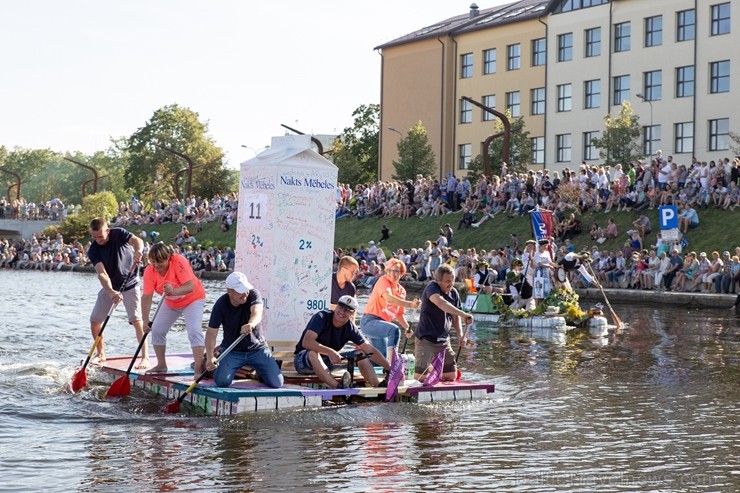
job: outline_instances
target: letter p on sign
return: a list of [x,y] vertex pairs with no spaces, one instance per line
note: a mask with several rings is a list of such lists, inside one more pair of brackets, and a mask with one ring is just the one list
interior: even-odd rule
[[677,206],[664,206],[659,208],[659,226],[661,230],[678,228],[678,221]]

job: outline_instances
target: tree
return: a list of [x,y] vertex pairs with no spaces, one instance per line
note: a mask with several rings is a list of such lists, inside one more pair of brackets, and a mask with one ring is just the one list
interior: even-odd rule
[[355,184],[368,182],[377,180],[377,171],[379,159],[378,149],[379,145],[379,120],[380,106],[376,104],[360,105],[352,114],[354,118],[353,126],[345,128],[335,141],[332,148],[327,157],[331,159],[338,168],[338,178],[340,182]]
[[601,137],[593,138],[590,143],[599,149],[599,154],[606,164],[612,166],[619,164],[626,165],[643,157],[642,145],[640,141],[641,129],[639,122],[639,117],[635,115],[630,102],[625,100],[618,115],[614,118],[609,114],[605,116],[605,128]]
[[431,145],[428,140],[427,133],[421,121],[418,121],[397,144],[399,161],[393,161],[395,172],[393,179],[400,181],[413,180],[419,175],[427,176],[434,174],[436,167],[436,157]]
[[[511,121],[509,109],[505,112],[509,118],[511,127],[509,161],[507,165],[508,171],[522,173],[526,172],[532,161],[532,146],[529,131],[525,130],[525,120],[521,117]],[[500,175],[503,158],[503,138],[499,137],[493,140],[489,146],[489,156],[491,156],[491,175]],[[477,155],[470,163],[468,167],[468,177],[474,184],[483,175],[484,169],[483,156]],[[503,123],[497,117],[491,134],[501,133],[504,129]]]
[[115,195],[108,191],[99,193],[87,195],[82,202],[82,209],[75,214],[67,216],[63,222],[58,227],[58,231],[63,234],[66,238],[83,238],[87,236],[89,224],[94,218],[103,217],[108,221],[117,213],[118,205]]
[[[148,201],[154,198],[163,196],[170,197],[174,195],[173,182],[176,173],[189,165],[182,159],[156,145],[162,146],[186,155],[192,159],[197,167],[193,171],[192,194],[208,197],[230,190],[231,176],[223,161],[224,153],[208,135],[208,124],[199,122],[199,114],[189,109],[174,104],[156,110],[150,120],[130,136],[117,142],[117,146],[128,162],[128,166],[125,171],[126,186]],[[180,184],[184,185],[187,179],[187,172],[181,174]]]

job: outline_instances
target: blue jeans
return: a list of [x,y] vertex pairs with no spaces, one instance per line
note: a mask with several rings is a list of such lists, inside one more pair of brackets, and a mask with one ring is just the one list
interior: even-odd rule
[[371,345],[375,347],[381,356],[386,357],[388,347],[393,347],[397,348],[399,344],[401,331],[399,327],[393,323],[385,321],[374,316],[365,314],[360,321],[360,328],[362,332],[368,339]]
[[214,378],[215,382],[218,387],[229,387],[233,381],[236,371],[245,366],[249,366],[255,369],[265,384],[273,388],[279,388],[284,384],[284,379],[281,373],[278,365],[267,346],[262,348],[247,352],[242,352],[233,350],[222,359],[219,364],[214,373]]

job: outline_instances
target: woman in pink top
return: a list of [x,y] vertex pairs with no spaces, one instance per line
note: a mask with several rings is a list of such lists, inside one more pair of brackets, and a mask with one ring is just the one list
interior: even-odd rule
[[167,371],[166,354],[166,336],[175,321],[182,315],[184,319],[194,359],[195,377],[202,373],[205,347],[202,324],[205,301],[205,291],[199,280],[194,274],[190,264],[184,256],[174,253],[172,249],[160,241],[151,247],[148,256],[150,263],[145,269],[143,277],[142,312],[145,321],[149,320],[154,291],[163,295],[162,306],[149,329],[152,335],[152,341],[158,364],[146,373],[163,372]]

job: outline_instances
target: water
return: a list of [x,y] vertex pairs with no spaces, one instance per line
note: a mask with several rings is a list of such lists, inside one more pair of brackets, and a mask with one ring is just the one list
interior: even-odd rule
[[[2,316],[0,323],[0,414],[0,491],[100,492],[175,491],[389,491],[566,492],[683,491],[732,492],[740,490],[740,335],[737,317],[729,311],[620,306],[611,300],[620,317],[630,325],[620,333],[503,330],[480,323],[471,334],[473,345],[460,356],[465,379],[493,381],[498,389],[491,400],[427,405],[401,404],[367,404],[220,418],[162,414],[166,401],[135,390],[126,399],[104,400],[108,384],[88,371],[89,388],[73,396],[62,391],[91,345],[87,320],[99,282],[90,274],[1,271],[0,276]],[[132,352],[137,342],[119,309],[106,330],[108,355]],[[170,351],[188,351],[182,326],[168,338]],[[205,281],[210,306],[221,291],[221,282]]]

